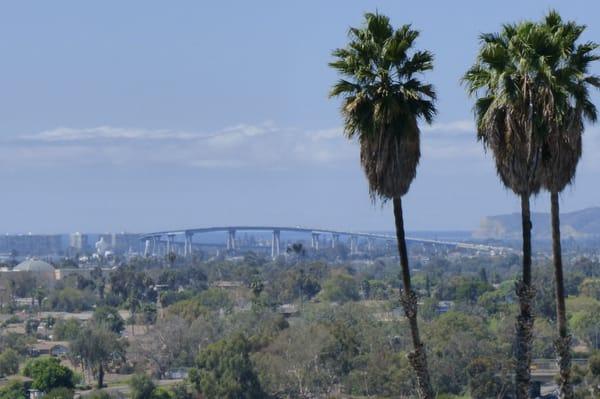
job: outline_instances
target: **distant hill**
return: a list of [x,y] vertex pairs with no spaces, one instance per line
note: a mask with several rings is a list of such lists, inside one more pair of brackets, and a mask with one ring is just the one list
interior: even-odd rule
[[[593,207],[577,211],[565,213],[561,213],[561,229],[562,237],[567,238],[589,238],[600,237],[600,207]],[[513,213],[513,214],[490,216],[483,218],[480,224],[480,228],[473,233],[475,238],[511,239],[521,237],[521,217],[520,213]],[[551,222],[549,213],[532,213],[533,233],[534,238],[539,239],[547,239],[551,238]]]

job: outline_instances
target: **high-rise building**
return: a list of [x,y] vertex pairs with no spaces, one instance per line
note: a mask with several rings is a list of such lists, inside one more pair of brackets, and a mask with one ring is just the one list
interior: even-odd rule
[[77,232],[70,235],[70,244],[69,246],[72,251],[83,252],[89,250],[88,235]]
[[7,253],[14,253],[18,256],[33,256],[54,255],[62,253],[63,249],[62,239],[60,235],[41,235],[28,234],[24,235],[8,235],[0,236],[0,252]]

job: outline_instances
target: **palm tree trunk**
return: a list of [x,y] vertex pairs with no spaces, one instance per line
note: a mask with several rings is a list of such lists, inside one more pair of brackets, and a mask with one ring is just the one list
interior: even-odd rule
[[425,349],[423,344],[420,339],[417,318],[417,298],[416,294],[412,289],[411,280],[405,236],[401,198],[393,198],[393,203],[397,240],[400,258],[403,287],[400,298],[405,314],[409,322],[412,338],[414,350],[409,353],[408,357],[411,364],[416,373],[417,381],[417,392],[420,399],[433,399],[434,395],[431,385]]
[[103,388],[104,376],[104,372],[103,365],[101,364],[99,365],[98,374],[98,380],[97,387],[98,389],[102,389]]
[[555,346],[557,354],[557,359],[560,371],[560,399],[573,399],[573,390],[570,382],[571,364],[571,356],[570,351],[571,337],[568,333],[566,318],[565,296],[563,272],[560,227],[560,214],[558,193],[551,193],[551,210],[554,270],[555,274],[555,288],[557,319],[558,337],[555,342]]
[[532,307],[535,291],[531,284],[532,280],[531,275],[532,254],[531,249],[531,232],[532,226],[530,212],[529,194],[522,194],[521,199],[522,227],[523,243],[523,261],[522,280],[516,283],[516,293],[519,299],[520,313],[517,318],[516,331],[516,389],[517,399],[528,399],[530,386],[531,375],[530,371],[531,359],[531,347],[533,335],[533,321]]

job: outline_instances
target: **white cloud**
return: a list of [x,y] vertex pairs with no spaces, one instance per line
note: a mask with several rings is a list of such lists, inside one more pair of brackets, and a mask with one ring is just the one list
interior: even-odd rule
[[164,130],[149,130],[134,128],[123,128],[107,126],[101,126],[92,128],[77,128],[61,127],[54,129],[44,131],[34,134],[22,136],[21,139],[26,141],[51,142],[97,141],[100,140],[140,140],[188,139],[193,138],[193,134],[181,132],[172,132]]
[[[107,126],[84,128],[61,127],[32,134],[25,135],[0,143],[0,162],[14,166],[98,164],[109,165],[178,165],[201,168],[235,168],[252,166],[267,167],[292,167],[298,164],[308,165],[312,164],[323,165],[358,161],[358,149],[356,141],[345,139],[342,127],[311,130],[302,130],[297,128],[279,127],[271,121],[256,125],[238,124],[213,132],[181,131],[164,129],[160,130]],[[422,142],[423,162],[465,161],[482,160],[484,156],[480,144],[476,142],[473,132],[473,124],[467,120],[442,123],[423,128]]]
[[[346,165],[350,162],[357,163],[359,158],[358,143],[345,138],[341,127],[311,130],[279,127],[270,121],[258,125],[240,124],[212,132],[200,132],[103,126],[88,128],[62,127],[6,140],[0,143],[0,164],[8,168],[93,165],[102,167],[111,165],[124,166],[137,166],[168,165],[209,169],[231,169],[251,167],[266,168],[301,168],[313,165]],[[490,153],[486,155],[480,143],[476,141],[472,123],[467,121],[455,121],[434,125],[423,129],[422,140],[422,168],[432,167],[444,174],[486,171],[493,165]],[[600,152],[600,129],[595,128],[587,131],[584,137],[584,154],[579,170],[592,173],[600,172],[600,157],[595,156]]]
[[211,140],[217,143],[221,142],[228,143],[247,137],[253,137],[273,132],[275,128],[271,123],[267,122],[264,124],[254,126],[242,124],[229,127],[213,133],[209,133],[163,130],[154,130],[138,128],[130,128],[106,126],[102,126],[90,128],[79,128],[61,127],[29,135],[20,136],[20,140],[35,142],[65,142],[106,141],[125,141],[129,140],[144,141],[178,141],[201,140]]
[[344,139],[339,128],[311,131],[303,131],[299,129],[278,127],[272,121],[256,125],[242,124],[228,127],[214,132],[200,132],[102,126],[89,128],[61,127],[2,141],[0,148],[0,162],[16,167],[25,166],[66,164],[70,165],[85,164],[171,164],[205,168],[233,168],[253,165],[285,167],[295,163],[316,163],[325,164],[349,158],[356,152],[351,143]]
[[318,141],[336,139],[343,137],[343,129],[340,127],[336,128],[324,129],[311,132],[308,135],[310,139],[314,141]]

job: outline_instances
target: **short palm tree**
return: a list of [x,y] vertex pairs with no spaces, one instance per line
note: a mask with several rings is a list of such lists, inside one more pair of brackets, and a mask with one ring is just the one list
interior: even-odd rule
[[417,297],[412,288],[405,237],[401,197],[408,192],[411,183],[415,177],[420,155],[420,139],[419,120],[431,123],[436,112],[435,101],[436,95],[432,85],[422,82],[418,75],[432,69],[433,56],[430,52],[411,50],[419,34],[408,25],[404,25],[395,31],[387,16],[367,12],[364,25],[360,28],[351,28],[349,32],[349,42],[345,48],[337,49],[332,53],[336,59],[329,64],[344,77],[333,86],[330,95],[343,97],[342,110],[345,134],[350,139],[357,138],[360,145],[360,159],[369,184],[369,189],[372,199],[392,200],[402,274],[403,287],[401,297],[403,308],[410,325],[414,350],[409,355],[409,360],[416,373],[418,396],[422,398],[433,398],[424,346],[420,339],[417,318]]
[[555,104],[564,100],[563,91],[552,75],[552,68],[560,57],[559,51],[545,29],[532,22],[522,22],[518,24],[505,24],[499,33],[481,35],[481,47],[475,64],[464,74],[463,81],[467,87],[469,94],[478,96],[475,106],[477,137],[494,156],[497,172],[503,184],[520,197],[521,201],[523,244],[523,256],[522,275],[516,286],[520,307],[516,328],[516,368],[515,373],[517,399],[529,398],[531,351],[533,325],[532,302],[535,292],[532,281],[530,197],[540,191],[542,184],[542,148],[557,115]]
[[600,58],[592,53],[599,45],[592,43],[576,44],[585,27],[572,22],[565,23],[557,12],[551,11],[546,17],[543,25],[560,51],[560,57],[552,72],[558,84],[562,86],[566,101],[556,107],[558,116],[553,119],[559,124],[551,129],[544,144],[542,160],[544,186],[551,194],[551,216],[555,281],[558,338],[555,343],[560,371],[560,394],[563,399],[573,398],[573,391],[570,382],[571,362],[570,349],[571,337],[568,333],[566,315],[560,231],[559,194],[574,179],[578,162],[582,153],[582,136],[584,128],[584,120],[595,122],[597,118],[597,111],[589,96],[589,87],[600,87],[600,78],[589,74],[589,65]]

